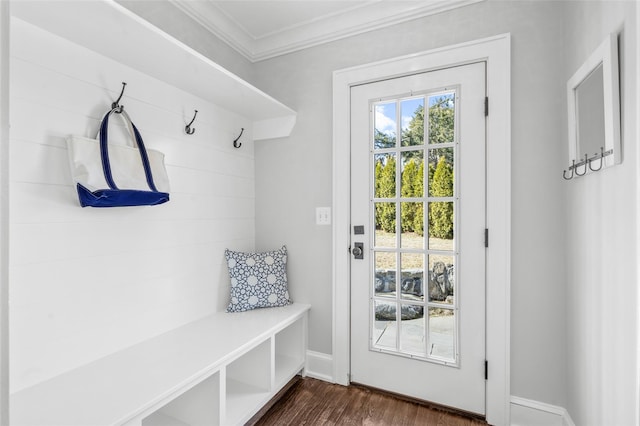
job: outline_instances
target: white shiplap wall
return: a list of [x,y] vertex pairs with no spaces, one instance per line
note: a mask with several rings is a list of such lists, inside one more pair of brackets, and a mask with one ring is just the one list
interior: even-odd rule
[[[248,120],[231,112],[19,20],[13,18],[11,38],[10,277],[11,389],[12,393],[225,307],[228,295],[224,248],[250,249],[254,247],[254,157],[250,131],[244,131],[241,149],[233,149],[232,142],[241,127],[251,129]],[[65,139],[70,134],[94,137],[101,117],[119,94],[122,80],[128,83],[122,102],[140,130],[147,146],[164,152],[172,189],[170,202],[161,206],[104,209],[80,208],[69,172]],[[195,135],[185,136],[184,125],[191,120],[194,108],[198,110]]]

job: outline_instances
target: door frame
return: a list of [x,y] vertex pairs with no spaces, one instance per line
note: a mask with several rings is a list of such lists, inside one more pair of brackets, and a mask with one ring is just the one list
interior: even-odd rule
[[10,98],[9,94],[10,84],[9,76],[10,68],[10,2],[0,0],[0,425],[9,424],[9,293],[9,189],[9,115]]
[[350,256],[348,250],[350,243],[350,185],[345,185],[350,179],[350,88],[356,85],[474,62],[487,61],[487,91],[490,109],[486,124],[486,192],[487,224],[490,239],[486,254],[486,354],[489,365],[486,387],[486,421],[494,425],[509,425],[510,419],[510,283],[511,175],[510,44],[509,33],[336,71],[333,74],[333,230],[333,269],[332,273],[333,303],[333,381],[348,386],[350,369]]

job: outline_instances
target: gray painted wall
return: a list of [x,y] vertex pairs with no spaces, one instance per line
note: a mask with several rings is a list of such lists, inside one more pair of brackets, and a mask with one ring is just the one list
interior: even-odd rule
[[[637,368],[636,351],[637,220],[638,152],[635,145],[636,31],[635,2],[489,1],[377,31],[253,64],[186,18],[177,16],[174,6],[153,2],[121,1],[124,5],[298,111],[298,122],[289,138],[256,143],[256,248],[267,249],[287,244],[290,252],[289,274],[293,299],[314,304],[310,320],[310,350],[332,353],[331,228],[314,224],[316,206],[331,206],[332,72],[339,69],[507,32],[512,34],[512,207],[511,394],[568,408],[575,424],[632,424],[638,397],[635,381]],[[622,29],[623,165],[571,182],[563,182],[560,172],[567,167],[566,81],[606,34]]]
[[439,15],[421,19],[255,64],[254,84],[299,112],[298,122],[290,138],[256,144],[256,246],[265,249],[286,242],[291,252],[290,279],[294,299],[313,304],[310,322],[310,349],[331,354],[331,236],[329,228],[314,225],[314,208],[331,204],[332,72],[339,69],[507,32],[512,33],[512,271],[511,378],[512,394],[561,406],[565,403],[564,295],[563,195],[560,183],[565,147],[563,135],[564,87],[561,37],[563,4],[556,2],[511,2],[489,1]]
[[[567,212],[566,222],[567,298],[567,407],[576,425],[627,425],[638,424],[635,410],[638,400],[636,377],[638,362],[636,348],[638,332],[636,323],[637,307],[637,246],[638,158],[636,121],[637,113],[637,30],[635,2],[568,2],[565,23],[567,50],[564,58],[565,66],[564,80],[567,80],[609,33],[619,33],[622,135],[621,140],[623,161],[620,165],[565,183]],[[563,158],[567,159],[567,153],[563,152]]]

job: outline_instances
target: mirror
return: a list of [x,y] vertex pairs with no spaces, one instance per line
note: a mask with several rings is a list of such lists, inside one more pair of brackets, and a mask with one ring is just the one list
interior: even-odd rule
[[620,139],[620,115],[617,36],[611,33],[577,71],[567,83],[569,114],[569,160],[573,163],[569,168],[569,178],[565,172],[565,179],[583,175],[621,162]]
[[591,156],[598,153],[606,138],[605,133],[604,108],[603,67],[601,62],[594,71],[581,82],[575,89],[577,140],[578,142],[576,148],[577,158],[583,159],[585,154]]

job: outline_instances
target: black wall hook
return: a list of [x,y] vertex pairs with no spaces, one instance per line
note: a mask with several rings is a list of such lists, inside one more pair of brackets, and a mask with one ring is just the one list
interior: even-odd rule
[[240,148],[242,145],[242,143],[238,143],[238,141],[241,137],[243,133],[244,129],[245,128],[241,128],[241,131],[239,135],[233,142],[233,146],[236,148]]
[[195,120],[196,116],[197,116],[198,110],[194,110],[195,112],[193,117],[190,123],[185,126],[185,130],[186,134],[191,135],[195,132],[195,128],[191,128],[191,126]]
[[122,82],[122,89],[120,94],[116,101],[112,103],[111,107],[113,108],[111,109],[119,109],[115,112],[117,113],[121,113],[123,110],[123,105],[119,105],[119,103],[123,95],[125,88],[125,87],[127,84],[126,82]]

